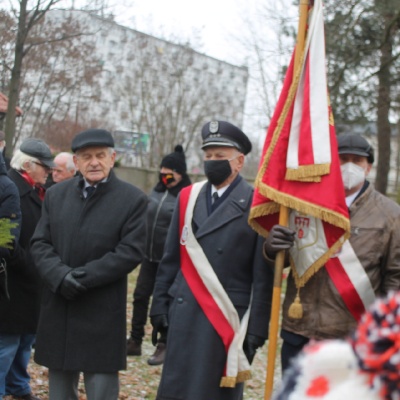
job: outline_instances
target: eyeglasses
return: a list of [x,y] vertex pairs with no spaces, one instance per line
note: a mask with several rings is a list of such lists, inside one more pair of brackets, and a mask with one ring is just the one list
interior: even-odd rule
[[52,168],[45,165],[41,163],[34,161],[33,162],[33,163],[40,166],[46,170],[47,171],[51,172],[52,170]]

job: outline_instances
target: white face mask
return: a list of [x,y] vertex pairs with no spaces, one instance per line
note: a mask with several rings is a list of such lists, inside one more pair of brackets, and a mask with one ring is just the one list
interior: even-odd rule
[[351,162],[347,162],[341,166],[341,170],[343,182],[345,189],[349,190],[356,187],[364,181],[366,177],[366,172],[363,168],[358,165]]

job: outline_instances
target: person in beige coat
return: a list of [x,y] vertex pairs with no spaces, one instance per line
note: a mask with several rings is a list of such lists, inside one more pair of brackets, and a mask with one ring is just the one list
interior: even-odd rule
[[[398,290],[400,286],[400,206],[374,189],[373,185],[367,179],[374,161],[374,150],[365,138],[355,134],[345,134],[338,137],[338,149],[346,198],[346,203],[349,208],[351,231],[350,244],[361,266],[357,278],[366,280],[370,289],[369,298],[387,295],[390,290]],[[292,274],[288,275],[287,289],[283,306],[283,318],[281,335],[283,342],[281,353],[283,371],[289,366],[290,362],[310,340],[335,339],[343,338],[356,327],[357,322],[349,308],[324,267],[314,274],[302,290],[301,301],[303,308],[303,317],[299,319],[291,318],[287,311],[296,298],[297,290]],[[264,244],[264,252],[272,265],[278,251],[291,248],[294,242],[294,230],[275,224]],[[358,300],[350,297],[351,302]],[[358,293],[362,297],[367,293]]]

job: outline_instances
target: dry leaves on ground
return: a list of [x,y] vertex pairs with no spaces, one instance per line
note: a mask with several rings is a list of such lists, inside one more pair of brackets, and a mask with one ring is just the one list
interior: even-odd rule
[[[137,357],[129,356],[127,359],[127,370],[120,372],[120,400],[151,400],[155,399],[158,386],[161,374],[162,366],[148,366],[147,360],[155,350],[150,341],[151,331],[151,327],[148,323],[146,326],[146,334],[142,349],[142,357]],[[246,383],[244,399],[249,400],[260,400],[264,398],[267,356],[267,344],[257,353],[252,366],[252,379]],[[31,361],[29,368],[29,372],[31,376],[31,382],[32,392],[43,400],[48,400],[48,382],[47,369]],[[130,321],[132,313],[132,305],[131,300],[136,281],[138,270],[134,270],[129,277],[129,290],[127,302],[127,323],[129,332]],[[280,382],[280,363],[277,359],[275,371],[275,387]],[[86,400],[82,377],[81,378],[79,388],[79,400]],[[8,400],[6,396],[3,400]]]

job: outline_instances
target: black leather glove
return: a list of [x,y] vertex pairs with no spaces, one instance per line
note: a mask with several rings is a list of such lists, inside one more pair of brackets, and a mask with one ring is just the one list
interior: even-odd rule
[[279,225],[274,225],[264,243],[264,252],[268,258],[273,259],[279,251],[286,250],[290,248],[294,244],[295,236],[296,232],[290,228]]
[[152,343],[155,347],[156,346],[158,342],[158,333],[166,335],[166,334],[168,330],[168,316],[165,314],[161,314],[159,315],[155,315],[150,318],[153,329],[152,334]]
[[87,291],[87,288],[80,283],[79,283],[77,279],[86,275],[86,272],[81,270],[77,271],[71,270],[73,271],[68,272],[61,283],[60,290],[61,295],[68,300],[73,300],[77,296]]
[[258,336],[250,334],[247,334],[244,341],[243,345],[243,349],[246,356],[250,364],[252,363],[257,350],[259,348],[263,346],[265,341],[264,339]]

